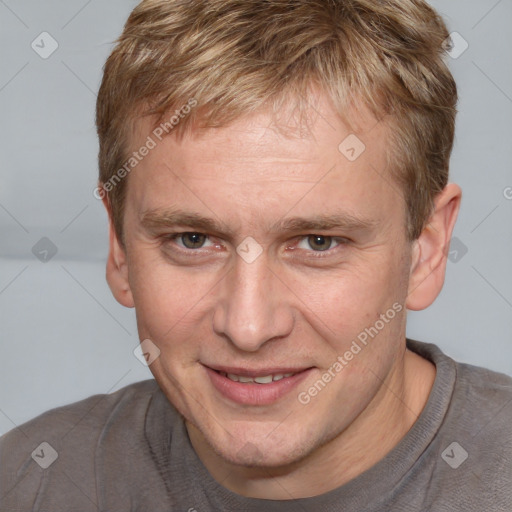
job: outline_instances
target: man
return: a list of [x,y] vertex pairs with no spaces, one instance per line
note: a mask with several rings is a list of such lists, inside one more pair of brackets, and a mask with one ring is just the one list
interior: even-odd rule
[[406,311],[428,308],[442,289],[448,249],[462,194],[458,186],[448,183],[448,162],[453,140],[457,88],[443,60],[447,29],[433,10],[421,0],[243,0],[144,0],[133,12],[106,66],[97,104],[100,180],[96,195],[103,199],[110,218],[110,247],[106,278],[117,301],[136,310],[141,349],[155,378],[47,412],[1,438],[0,510],[103,511],[261,511],[503,511],[512,509],[512,438],[509,425],[512,414],[512,378],[451,360],[433,345],[405,339]]

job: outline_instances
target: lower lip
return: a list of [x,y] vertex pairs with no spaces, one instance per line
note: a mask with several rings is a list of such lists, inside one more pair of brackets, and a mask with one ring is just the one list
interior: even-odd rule
[[290,377],[285,378],[266,384],[236,382],[207,367],[205,367],[214,387],[220,393],[225,397],[236,403],[246,405],[268,405],[274,403],[287,394],[308,376],[312,369],[305,370]]

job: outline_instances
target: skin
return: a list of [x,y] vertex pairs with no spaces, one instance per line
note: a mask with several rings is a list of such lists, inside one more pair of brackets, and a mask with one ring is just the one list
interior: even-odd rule
[[[129,176],[124,222],[125,246],[120,245],[110,221],[110,249],[106,275],[113,294],[123,306],[135,307],[140,340],[149,339],[160,349],[160,355],[149,367],[170,402],[183,414],[193,447],[212,476],[225,487],[244,496],[269,499],[290,499],[318,495],[342,485],[378,462],[401,440],[422,412],[435,378],[435,367],[405,347],[406,309],[422,310],[432,303],[442,288],[446,263],[445,256],[460,203],[461,191],[451,183],[436,198],[435,210],[420,238],[412,242],[407,239],[405,202],[397,185],[393,183],[385,164],[385,151],[389,129],[360,108],[351,115],[366,150],[352,163],[337,148],[351,132],[335,115],[327,97],[317,94],[308,132],[289,114],[277,118],[264,110],[221,128],[189,133],[180,141],[171,135],[158,144]],[[313,369],[298,387],[271,405],[239,405],[225,398],[213,387],[204,366],[226,365],[247,368],[291,367]],[[404,307],[306,406],[296,396],[316,383],[365,328],[372,326],[396,302]],[[167,226],[143,224],[148,215],[172,208],[202,215],[222,224],[219,232],[206,232],[192,224]],[[337,213],[362,222],[311,231],[277,229],[278,222],[293,217],[311,218]],[[264,251],[249,264],[235,250],[250,235]],[[133,147],[139,147],[151,131],[150,119],[138,121]],[[169,237],[182,232],[205,232],[204,246],[190,249],[191,239]],[[323,235],[327,251],[311,245],[309,235]]]

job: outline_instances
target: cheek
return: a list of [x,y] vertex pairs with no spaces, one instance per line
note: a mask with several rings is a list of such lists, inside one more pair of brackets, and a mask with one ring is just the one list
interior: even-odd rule
[[164,340],[178,337],[185,327],[190,327],[202,313],[204,306],[208,301],[208,290],[212,288],[204,275],[187,273],[172,266],[159,255],[155,256],[155,248],[134,251],[129,266],[130,285],[134,299],[140,335],[158,340]]
[[[368,358],[375,359],[371,364],[386,365],[386,352],[394,342],[400,340],[404,330],[404,303],[407,290],[407,269],[399,260],[397,265],[396,255],[388,255],[371,262],[365,261],[344,270],[322,274],[318,273],[314,278],[308,273],[294,280],[294,292],[299,299],[296,303],[306,324],[318,335],[318,345],[312,347],[312,352],[323,354],[321,359],[316,359],[327,367],[335,361],[337,356],[345,354],[365,364],[369,363]],[[355,372],[359,373],[364,369],[358,364],[351,363],[345,373]],[[352,356],[356,352],[361,355]],[[353,344],[354,340],[360,347]],[[371,350],[366,349],[373,346]]]
[[364,262],[344,270],[326,273],[319,273],[314,277],[306,274],[295,280],[295,287],[294,291],[304,305],[303,309],[309,309],[330,327],[337,331],[344,329],[350,325],[372,320],[377,316],[392,306],[393,303],[402,299],[407,288],[407,274],[400,268],[380,257],[377,262],[368,263]]

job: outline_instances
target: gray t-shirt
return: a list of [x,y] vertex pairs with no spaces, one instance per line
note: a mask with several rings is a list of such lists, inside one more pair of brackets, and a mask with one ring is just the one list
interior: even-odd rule
[[512,378],[478,367],[457,363],[445,355],[434,345],[408,340],[408,347],[436,365],[437,375],[427,403],[419,418],[398,445],[374,466],[346,484],[327,493],[311,498],[281,501],[246,498],[229,491],[213,479],[196,455],[190,443],[183,420],[153,379],[130,385],[112,394],[93,396],[85,400],[49,411],[0,437],[0,511],[79,512],[97,511],[184,512],[230,511],[245,512],[324,511],[391,512],[414,511],[453,512],[512,512]]

